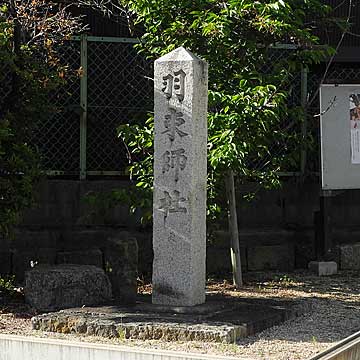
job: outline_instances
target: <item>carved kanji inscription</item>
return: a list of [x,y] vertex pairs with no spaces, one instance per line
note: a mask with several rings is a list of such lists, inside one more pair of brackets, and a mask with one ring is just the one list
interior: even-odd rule
[[170,213],[187,213],[187,210],[185,206],[180,204],[187,201],[187,199],[181,196],[180,197],[180,192],[176,190],[174,190],[172,195],[167,191],[162,191],[164,192],[164,196],[160,201],[160,205],[159,210],[165,213],[165,217],[166,216]]
[[185,155],[185,149],[181,148],[179,149],[165,152],[162,157],[163,161],[162,171],[163,173],[167,172],[171,169],[175,169],[175,181],[178,181],[179,177],[179,171],[185,169],[187,161],[187,157]]
[[169,75],[163,76],[163,86],[162,90],[168,99],[169,99],[172,97],[173,85],[173,78],[174,78],[171,74],[167,74]]
[[166,115],[165,116],[164,127],[165,125],[166,130],[161,133],[163,134],[167,134],[170,140],[173,141],[175,140],[175,135],[177,134],[181,137],[187,136],[188,134],[183,131],[179,129],[185,122],[182,112],[176,111],[177,110],[173,108],[169,108],[170,113]]
[[163,77],[163,85],[162,90],[168,99],[172,98],[172,97],[174,93],[180,102],[184,101],[185,93],[185,81],[186,73],[181,69],[178,71],[176,71],[172,74],[168,74],[164,76]]

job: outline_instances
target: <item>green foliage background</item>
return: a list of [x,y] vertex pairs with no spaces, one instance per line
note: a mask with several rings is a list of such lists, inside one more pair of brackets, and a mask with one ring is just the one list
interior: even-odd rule
[[[208,164],[208,218],[218,217],[221,209],[221,197],[224,187],[223,181],[228,169],[233,169],[241,181],[254,181],[266,188],[280,185],[277,173],[297,164],[301,139],[294,129],[303,120],[304,114],[301,108],[289,108],[287,99],[296,75],[300,73],[301,68],[320,61],[324,56],[333,52],[331,48],[318,48],[318,38],[312,34],[319,22],[324,21],[330,8],[318,0],[283,0],[273,1],[230,0],[226,1],[210,0],[128,0],[119,2],[128,10],[135,25],[143,28],[144,32],[138,49],[143,54],[153,60],[180,46],[187,48],[209,63]],[[119,128],[119,135],[128,148],[130,163],[129,172],[136,185],[136,190],[132,193],[121,191],[117,193],[118,198],[129,203],[134,211],[138,207],[145,208],[144,215],[148,220],[151,216],[153,144],[153,120],[151,116],[145,125],[124,125]],[[272,47],[278,43],[296,44],[296,49],[290,56],[272,64],[272,72],[266,73],[263,68],[270,63],[269,55]],[[291,125],[284,129],[283,120],[289,118]],[[311,27],[305,23],[307,17],[312,17]],[[284,151],[272,152],[274,145]]]
[[[35,150],[26,141],[29,135],[29,129],[32,125],[33,119],[39,116],[37,85],[33,78],[31,70],[26,65],[26,59],[29,54],[29,49],[21,49],[21,54],[16,55],[13,46],[13,25],[7,18],[7,9],[4,4],[0,10],[0,68],[8,72],[0,74],[0,83],[4,81],[1,77],[10,74],[16,86],[0,110],[0,232],[8,234],[10,226],[17,222],[20,210],[30,205],[32,201],[32,190],[34,181],[39,176],[38,157]],[[36,65],[33,70],[36,71]]]
[[[21,2],[5,1],[0,5],[0,84],[4,84],[10,78],[10,91],[1,99],[0,118],[0,234],[11,235],[11,227],[18,222],[22,211],[33,204],[34,196],[34,186],[41,175],[40,162],[40,156],[34,144],[34,130],[40,121],[51,114],[54,110],[49,100],[51,93],[64,82],[64,74],[67,66],[61,64],[57,55],[57,47],[65,38],[65,34],[71,34],[71,30],[76,28],[77,22],[69,18],[52,3],[39,0],[34,0],[25,10]],[[63,23],[59,22],[62,18]]]

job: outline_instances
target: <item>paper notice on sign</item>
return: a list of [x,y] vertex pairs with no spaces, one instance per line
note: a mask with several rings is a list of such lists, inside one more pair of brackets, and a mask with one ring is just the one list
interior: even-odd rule
[[350,121],[351,143],[351,164],[360,164],[360,94],[351,93],[349,97],[350,105],[349,110],[350,108]]

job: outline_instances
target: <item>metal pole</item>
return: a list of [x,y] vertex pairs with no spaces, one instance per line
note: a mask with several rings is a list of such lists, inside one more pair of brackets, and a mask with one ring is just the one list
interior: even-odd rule
[[308,83],[308,69],[302,65],[301,72],[301,105],[304,113],[303,118],[301,129],[301,138],[302,142],[301,147],[301,177],[303,178],[305,174],[306,169],[307,155],[307,146],[306,142],[307,138],[307,105]]
[[318,247],[318,256],[320,256],[320,259],[324,259],[331,249],[333,245],[332,240],[333,240],[332,235],[332,200],[333,192],[330,190],[322,190],[320,194],[320,216],[321,216],[320,220],[322,228],[320,240],[320,243]]
[[87,137],[87,80],[88,58],[87,39],[87,35],[81,35],[81,68],[82,70],[80,80],[80,105],[81,109],[80,120],[80,180],[86,179],[86,155],[87,143],[86,145]]

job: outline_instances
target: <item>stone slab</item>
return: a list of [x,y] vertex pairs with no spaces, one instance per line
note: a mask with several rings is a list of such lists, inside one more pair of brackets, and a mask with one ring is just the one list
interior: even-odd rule
[[340,266],[342,270],[360,270],[360,243],[356,243],[354,244],[342,245],[340,248]]
[[[175,312],[170,308],[166,312],[157,305],[153,306],[149,304],[139,303],[133,307],[121,307],[115,306],[68,309],[59,312],[39,315],[32,318],[32,325],[35,330],[102,336],[112,338],[140,339],[144,340],[153,339],[160,339],[164,341],[205,341],[230,343],[292,318],[300,315],[311,310],[311,302],[297,301],[278,301],[258,302],[251,300],[247,302],[231,301],[225,299],[221,301],[211,301],[199,306],[206,311],[181,313]],[[188,307],[189,310],[197,307]]]
[[226,309],[224,304],[220,303],[210,303],[205,303],[189,307],[190,306],[169,306],[154,304],[148,304],[144,303],[137,307],[145,312],[152,312],[161,314],[162,313],[180,314],[187,315],[205,315],[217,312],[222,312],[225,310],[230,311],[233,307]]
[[324,262],[316,261],[311,261],[308,265],[309,270],[315,273],[316,275],[321,276],[329,276],[337,274],[338,267],[336,262],[332,261],[322,261]]
[[154,251],[153,272],[153,303],[162,305],[191,306],[203,303],[205,299],[206,222],[207,145],[207,99],[208,95],[207,82],[208,64],[181,46],[155,61],[154,73],[154,173],[153,230],[153,247]]
[[46,266],[37,266],[25,274],[25,300],[31,306],[40,311],[52,311],[72,307],[98,305],[111,301],[112,296],[111,291],[111,286],[109,280],[102,269],[89,265],[78,265],[62,264],[64,265]]

